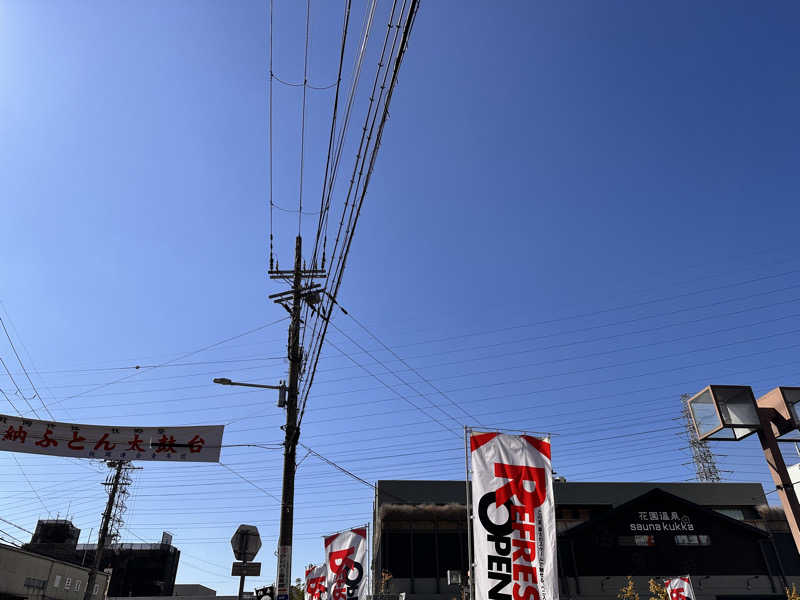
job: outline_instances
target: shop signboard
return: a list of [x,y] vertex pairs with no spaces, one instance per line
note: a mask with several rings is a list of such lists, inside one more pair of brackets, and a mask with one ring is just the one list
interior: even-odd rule
[[108,460],[179,462],[219,462],[224,426],[141,427],[121,426],[105,426],[45,421],[5,415],[0,415],[0,451],[18,452],[63,457]]

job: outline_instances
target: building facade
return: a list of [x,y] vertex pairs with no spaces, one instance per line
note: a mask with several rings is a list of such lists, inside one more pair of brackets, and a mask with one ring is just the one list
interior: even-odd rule
[[[10,546],[0,544],[0,600],[83,600],[90,570],[76,565],[32,553]],[[92,597],[100,600],[104,599],[109,580],[109,574],[98,572]]]
[[[628,576],[632,576],[642,597],[647,597],[649,580],[691,574],[699,600],[750,600],[781,597],[785,586],[800,582],[800,559],[780,509],[768,506],[761,484],[735,483],[619,483],[555,481],[554,485],[559,559],[559,586],[562,598],[614,599]],[[464,481],[378,481],[374,507],[374,528],[373,593],[406,594],[410,600],[452,600],[461,596],[462,588],[447,584],[447,571],[459,571],[466,581],[468,558],[466,511],[466,486]]]
[[[169,596],[173,594],[180,556],[180,551],[170,543],[170,536],[166,533],[160,543],[126,544],[112,544],[106,547],[103,554],[101,569],[111,569],[112,575],[107,595],[119,597],[140,596]],[[69,520],[39,520],[30,543],[22,547],[27,551],[77,565],[89,566],[95,563],[96,544],[77,544],[80,532]]]

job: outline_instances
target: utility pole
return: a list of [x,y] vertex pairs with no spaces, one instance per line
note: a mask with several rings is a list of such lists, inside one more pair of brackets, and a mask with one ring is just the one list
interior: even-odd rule
[[90,571],[84,594],[84,600],[91,600],[96,579],[97,572],[100,570],[102,558],[107,541],[111,522],[117,496],[124,470],[128,461],[111,461],[107,463],[109,467],[115,468],[115,472],[104,485],[110,486],[108,496],[106,507],[102,517],[101,526],[98,537],[98,541],[93,568]]
[[296,462],[296,449],[300,432],[297,421],[298,415],[298,391],[303,359],[300,337],[302,300],[305,298],[312,304],[316,303],[319,285],[313,285],[303,288],[304,278],[325,278],[324,269],[303,269],[302,252],[302,238],[298,234],[295,246],[294,267],[291,271],[269,270],[269,276],[273,279],[291,280],[291,290],[269,296],[277,303],[282,305],[291,315],[288,340],[289,377],[286,404],[286,414],[283,475],[281,503],[280,525],[277,551],[278,563],[276,586],[276,600],[290,600],[292,544],[293,532],[293,508]]

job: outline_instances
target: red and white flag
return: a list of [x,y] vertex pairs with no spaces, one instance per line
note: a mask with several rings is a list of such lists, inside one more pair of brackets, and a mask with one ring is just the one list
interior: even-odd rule
[[472,491],[475,585],[476,600],[558,600],[558,586],[555,517],[550,442],[536,437],[472,432],[470,441],[472,461]]
[[695,596],[691,584],[689,574],[684,577],[680,577],[669,579],[665,581],[665,586],[671,600],[695,600]]
[[326,537],[324,541],[325,547],[325,565],[327,569],[326,577],[328,594],[328,600],[366,600],[367,591],[367,567],[366,563],[367,555],[367,528],[357,528]]
[[309,565],[305,573],[305,585],[304,600],[327,600],[326,590],[327,592],[326,581],[327,572],[325,564],[320,565]]

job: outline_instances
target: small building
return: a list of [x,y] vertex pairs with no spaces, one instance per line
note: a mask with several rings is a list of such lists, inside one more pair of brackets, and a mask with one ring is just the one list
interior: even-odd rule
[[[695,592],[699,599],[753,600],[781,593],[786,586],[800,582],[800,559],[781,509],[768,506],[762,486],[755,483],[724,483],[570,482],[555,480],[554,485],[558,539],[560,596],[565,599],[614,599],[628,576],[632,576],[640,594],[648,594],[648,580],[690,574],[695,582]],[[376,487],[374,510],[373,594],[406,594],[407,600],[451,600],[460,596],[460,588],[447,585],[447,571],[467,572],[466,484],[462,481],[379,481]]]
[[[127,597],[134,596],[169,596],[173,594],[180,556],[180,551],[170,543],[171,537],[165,533],[160,543],[139,543],[135,544],[121,543],[109,544],[104,550],[101,569],[110,569],[112,574],[108,592],[109,596]],[[27,551],[77,565],[90,566],[94,564],[97,545],[93,544],[77,544],[80,532],[69,520],[39,520],[30,543],[22,547]]]
[[[0,600],[83,600],[90,570],[73,564],[29,552],[10,546],[0,544]],[[92,598],[100,600],[104,599],[110,576],[106,573],[97,573]]]
[[200,584],[175,584],[173,595],[175,596],[190,597],[203,597],[216,596],[217,594],[216,590],[207,587]]

